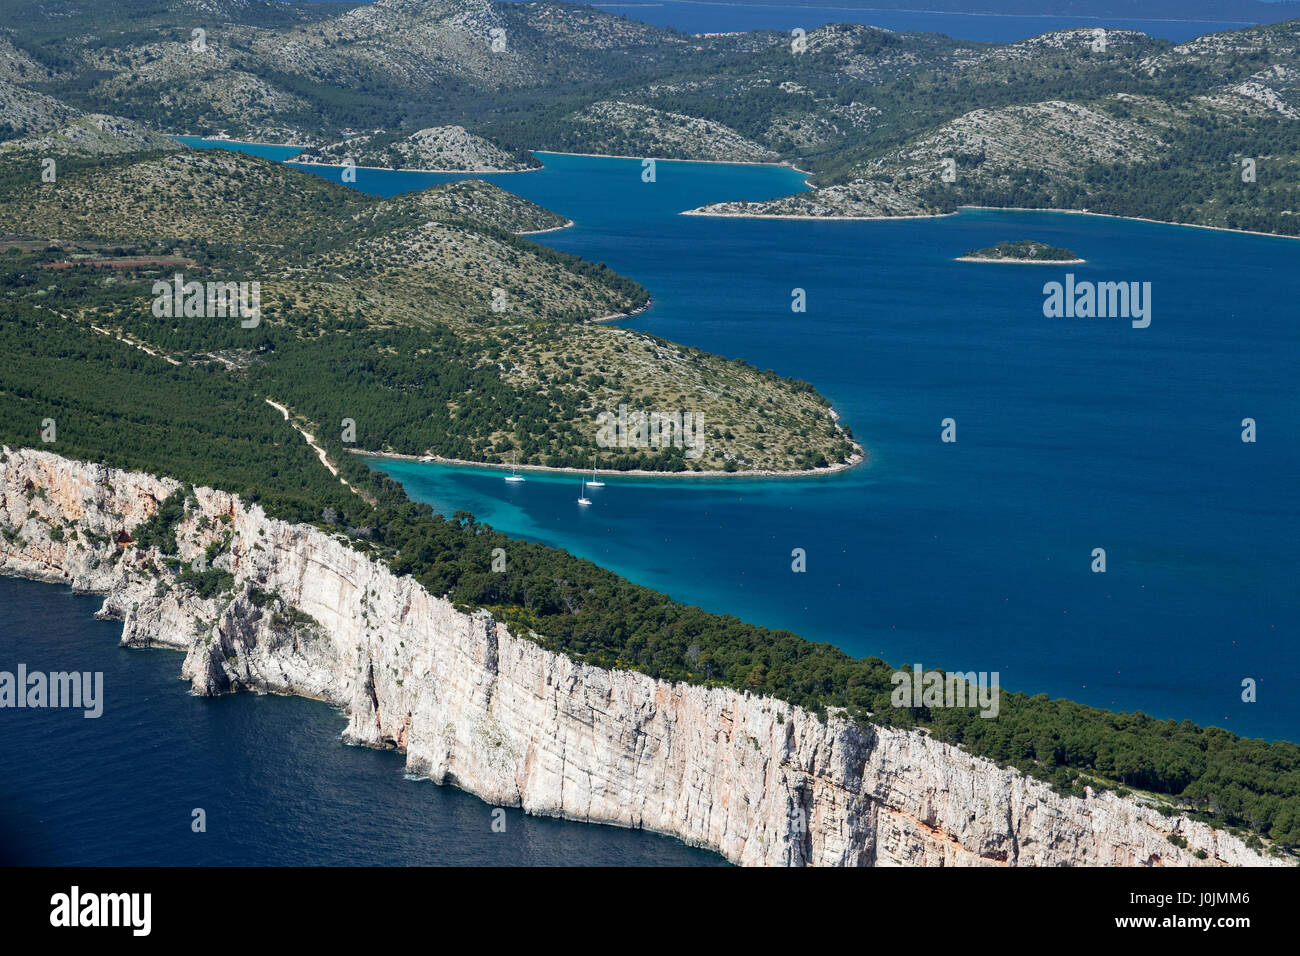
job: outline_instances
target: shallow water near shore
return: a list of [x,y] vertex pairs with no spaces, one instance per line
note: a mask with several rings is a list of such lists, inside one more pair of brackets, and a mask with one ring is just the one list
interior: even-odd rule
[[[902,664],[1000,672],[1003,687],[1226,727],[1242,734],[1297,739],[1300,703],[1287,689],[1300,678],[1300,657],[1288,648],[1300,621],[1299,541],[1300,407],[1292,376],[1300,346],[1292,305],[1300,291],[1300,244],[1292,240],[1063,213],[966,210],[952,217],[898,221],[832,222],[684,217],[679,212],[712,200],[773,196],[801,188],[801,174],[779,167],[660,162],[655,183],[640,182],[640,161],[541,154],[547,169],[521,176],[483,177],[575,220],[575,226],[535,240],[605,263],[647,286],[655,306],[624,324],[807,380],[828,396],[870,455],[866,465],[824,479],[608,479],[589,509],[578,509],[573,478],[535,474],[514,487],[482,469],[382,460],[371,462],[447,513],[463,507],[502,530],[568,549],[684,601]],[[1042,285],[1069,274],[1083,280],[1152,282],[1152,327],[1135,330],[1128,319],[1047,319]],[[955,262],[967,250],[1023,237],[1070,249],[1088,262],[1059,268]],[[793,288],[807,291],[808,313],[789,311]],[[941,420],[957,420],[957,443],[940,442]],[[1260,441],[1243,444],[1241,421],[1257,421]],[[790,570],[794,548],[808,552],[807,573]],[[1240,700],[1245,678],[1258,682],[1257,702]],[[1094,548],[1106,550],[1106,573],[1092,573]]]
[[[811,222],[681,217],[677,213],[712,200],[769,198],[799,189],[803,176],[786,168],[659,162],[656,183],[642,183],[640,161],[543,154],[543,171],[485,177],[576,221],[536,240],[607,264],[649,288],[655,307],[623,324],[809,380],[830,399],[871,455],[866,464],[833,476],[793,479],[608,477],[580,509],[574,476],[529,473],[526,483],[507,484],[498,470],[372,459],[444,514],[463,507],[503,531],[566,548],[675,598],[902,664],[1000,672],[1003,687],[1227,727],[1244,735],[1298,738],[1300,658],[1291,648],[1300,621],[1297,396],[1299,245],[1292,241],[1084,216],[975,210],[942,219],[883,222]],[[85,721],[78,712],[23,711],[0,739],[1,846],[9,859],[52,863],[718,863],[720,858],[650,834],[530,818],[509,810],[508,836],[490,833],[490,807],[464,793],[405,780],[399,755],[342,746],[338,713],[318,702],[247,695],[197,701],[177,682],[178,654],[116,648],[121,626],[89,619],[99,602],[50,585],[0,579],[8,614],[0,626],[0,668],[104,670],[106,716]],[[1134,330],[1125,319],[1044,319],[1042,285],[1071,271],[1080,279],[1153,282],[1152,327]],[[1062,270],[953,262],[964,251],[1022,237],[1072,249],[1089,261]],[[386,196],[462,176],[358,171],[358,187]],[[208,809],[208,834],[190,832],[192,808]],[[793,287],[808,291],[808,313],[789,312]],[[1240,442],[1242,418],[1258,421],[1259,442]],[[1240,701],[1242,678],[1258,680],[1258,703]],[[957,443],[939,441],[942,418],[957,420]],[[1107,573],[1090,572],[1095,547],[1107,549]],[[791,572],[793,548],[807,550],[807,573]]]

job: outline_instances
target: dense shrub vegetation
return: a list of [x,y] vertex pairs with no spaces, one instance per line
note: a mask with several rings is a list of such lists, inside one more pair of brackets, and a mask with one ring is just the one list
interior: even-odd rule
[[[509,538],[462,512],[446,518],[406,498],[400,486],[359,460],[328,434],[320,437],[346,478],[374,498],[373,507],[330,475],[301,440],[246,382],[201,365],[170,366],[131,347],[21,305],[0,326],[0,344],[9,360],[0,365],[0,442],[45,449],[70,457],[155,473],[239,493],[279,517],[352,534],[356,546],[463,607],[488,607],[521,634],[533,633],[544,646],[599,666],[637,670],[667,680],[731,687],[784,700],[821,714],[840,707],[856,720],[926,728],[932,735],[1075,792],[1086,782],[1162,793],[1209,820],[1249,829],[1287,847],[1300,845],[1300,748],[1293,743],[1243,739],[1218,728],[1112,712],[1039,696],[1003,692],[998,719],[982,719],[974,709],[894,709],[889,701],[893,668],[877,658],[855,659],[835,647],[682,605],[560,550]],[[132,532],[135,542],[173,552],[184,495],[178,493]],[[182,570],[179,583],[211,596],[231,586],[221,571]],[[51,416],[59,423],[56,443],[40,443],[41,421]],[[508,573],[491,572],[493,548],[507,548]]]

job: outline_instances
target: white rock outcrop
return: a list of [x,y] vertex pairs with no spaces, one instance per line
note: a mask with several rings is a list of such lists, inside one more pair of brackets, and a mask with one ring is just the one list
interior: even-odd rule
[[[233,574],[234,590],[208,600],[178,583],[157,552],[130,544],[130,534],[179,484],[173,480],[72,461],[46,452],[5,448],[0,467],[0,571],[106,594],[101,615],[123,619],[123,644],[167,646],[188,652],[181,673],[203,695],[246,690],[314,697],[345,709],[349,742],[404,751],[409,771],[527,812],[660,831],[747,865],[1254,865],[1274,862],[1227,833],[1105,792],[1077,799],[914,731],[861,727],[834,717],[827,723],[782,701],[727,690],[666,683],[641,674],[589,667],[513,634],[486,612],[465,613],[324,531],[271,519],[227,493],[200,488],[178,529],[179,559],[189,562],[219,541],[212,567]],[[1167,841],[1173,833],[1187,840],[1186,850]]]

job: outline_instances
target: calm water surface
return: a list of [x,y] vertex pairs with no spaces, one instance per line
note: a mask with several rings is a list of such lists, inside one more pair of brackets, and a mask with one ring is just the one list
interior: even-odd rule
[[[347,720],[322,702],[241,693],[211,700],[192,697],[177,678],[184,655],[171,651],[120,648],[121,623],[91,620],[101,601],[52,585],[0,577],[0,670],[14,672],[20,661],[31,671],[79,670],[104,673],[104,711],[98,719],[85,719],[79,710],[4,709],[0,717],[0,862],[51,865],[716,865],[722,858],[643,832],[524,816],[520,810],[506,810],[506,832],[492,832],[492,807],[456,789],[405,778],[400,754],[346,746],[338,738]],[[194,809],[206,810],[206,833],[193,832]]]
[[[703,219],[677,213],[710,200],[775,197],[801,188],[801,175],[784,168],[660,162],[656,183],[641,183],[640,162],[543,154],[543,171],[484,177],[575,220],[576,226],[538,239],[607,264],[648,286],[656,306],[627,324],[816,383],[871,452],[868,464],[837,475],[798,480],[609,478],[589,509],[578,509],[571,478],[531,474],[521,485],[503,483],[500,472],[401,462],[375,462],[445,513],[464,507],[502,530],[563,547],[682,600],[896,662],[1001,673],[1004,687],[1224,726],[1245,734],[1298,739],[1300,663],[1293,641],[1299,622],[1296,402],[1298,245],[1285,240],[1062,214],[970,211],[944,219],[858,223]],[[213,701],[190,698],[177,678],[179,655],[117,648],[119,625],[89,620],[97,601],[33,582],[1,580],[0,668],[104,670],[108,706],[98,721],[70,712],[6,710],[0,753],[5,855],[47,863],[713,863],[719,858],[652,835],[509,815],[507,835],[490,832],[490,807],[462,793],[404,779],[400,756],[342,746],[342,717],[318,702],[240,695]],[[1144,331],[1116,319],[1044,319],[1042,284],[1069,271],[1082,279],[1151,281],[1154,320]],[[1080,267],[1017,267],[954,263],[967,248],[1027,237],[1071,248],[1089,261]],[[357,187],[386,196],[458,177],[359,170]],[[790,313],[791,289],[807,290],[808,313]],[[940,420],[957,420],[958,442],[940,443]],[[1240,441],[1242,418],[1257,419],[1259,442]],[[1259,702],[1241,703],[1240,682],[1258,680]],[[208,833],[190,832],[193,808],[208,811]],[[790,571],[794,547],[808,552],[807,573]],[[1107,550],[1107,573],[1090,572],[1095,547]]]

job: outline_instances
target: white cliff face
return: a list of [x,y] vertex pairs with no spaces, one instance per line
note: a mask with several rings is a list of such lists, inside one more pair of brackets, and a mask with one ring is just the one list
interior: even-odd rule
[[[188,652],[181,673],[203,695],[248,690],[313,697],[342,707],[350,718],[344,735],[350,742],[404,751],[409,772],[465,789],[496,805],[518,806],[530,813],[654,830],[719,852],[735,863],[750,865],[1256,865],[1273,863],[1228,834],[1102,791],[1085,799],[1064,797],[1038,782],[912,731],[859,727],[833,716],[828,723],[782,701],[658,680],[638,673],[589,667],[515,635],[485,612],[465,613],[323,531],[268,518],[233,495],[200,488],[178,531],[179,557],[188,563],[214,541],[229,540],[212,567],[234,574],[234,590],[207,601],[177,583],[158,555],[121,542],[180,484],[170,480],[75,462],[44,452],[6,449],[0,468],[0,528],[18,536],[0,538],[0,573],[57,581],[106,596],[100,615],[123,619],[123,644],[167,646]],[[1167,842],[1171,833],[1187,839],[1187,850]]]

